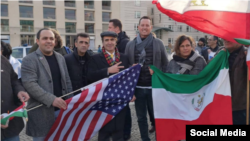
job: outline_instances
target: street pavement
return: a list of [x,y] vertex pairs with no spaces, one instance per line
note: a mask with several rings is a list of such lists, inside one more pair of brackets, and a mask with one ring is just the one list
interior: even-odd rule
[[[131,110],[132,122],[131,137],[128,141],[140,141],[141,139],[140,140],[140,135],[137,119],[136,115],[134,102],[131,102],[130,105]],[[31,137],[27,136],[25,133],[25,127],[24,129],[20,134],[20,141],[33,141]],[[155,138],[155,133],[151,133],[151,135],[149,132],[149,135],[151,139],[151,141],[156,141]],[[98,132],[97,135],[93,137],[90,141],[99,141],[97,140],[98,134]],[[150,129],[151,126],[150,125],[152,124],[148,123]],[[149,122],[149,118],[148,116],[148,120]]]

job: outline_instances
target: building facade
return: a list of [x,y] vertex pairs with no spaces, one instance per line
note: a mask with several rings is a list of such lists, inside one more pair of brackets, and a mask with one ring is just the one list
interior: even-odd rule
[[144,16],[147,16],[147,8],[149,4],[153,4],[149,1],[143,1],[137,0],[131,1],[132,0],[128,1],[120,1],[120,19],[123,25],[123,29],[127,34],[130,38],[130,40],[132,40],[136,37],[138,32],[138,28],[137,27],[139,23],[139,19]]
[[20,46],[24,44],[33,45],[36,38],[36,34],[40,29],[44,27],[48,27],[56,29],[60,34],[63,41],[63,45],[74,45],[74,40],[77,33],[84,32],[88,33],[90,36],[90,49],[94,49],[101,45],[101,39],[100,35],[104,28],[108,28],[106,26],[111,18],[119,18],[120,14],[119,5],[120,7],[119,1],[96,1],[92,0],[84,1],[57,1],[53,0],[35,1],[10,1],[4,0],[6,1],[1,1],[1,39],[5,40],[5,41],[10,43],[13,47]]
[[150,1],[131,0],[127,1],[107,0],[103,1],[99,0],[86,0],[82,1],[76,0],[67,1],[57,0],[31,1],[33,0],[25,1],[21,0],[17,1],[13,1],[1,0],[1,40],[10,43],[12,47],[20,46],[24,44],[33,45],[36,39],[36,34],[42,27],[48,27],[56,29],[60,34],[63,41],[63,45],[69,46],[70,45],[74,45],[74,40],[77,33],[84,32],[88,33],[90,36],[90,49],[95,50],[97,49],[98,45],[102,45],[100,34],[108,29],[109,20],[115,18],[120,19],[123,25],[123,31],[125,31],[130,38],[130,40],[134,39],[138,33],[138,29],[139,19],[143,16],[148,16],[152,18],[153,30],[156,33],[157,37],[163,40],[165,46],[173,46],[176,39],[179,35],[184,34],[192,36],[197,42],[200,37],[205,37],[207,34],[198,31],[190,27],[183,23],[178,23],[159,11],[155,5]]
[[[178,36],[183,35],[183,34],[186,35],[193,37],[193,38],[196,42],[196,44],[201,37],[206,38],[210,35],[197,30],[191,27],[184,23],[177,22],[172,19],[168,16],[162,13],[157,9],[156,5],[149,4],[148,7],[148,15],[152,20],[154,29],[158,27],[159,30],[154,31],[157,37],[161,39],[163,41],[164,45],[169,47],[171,48],[173,47]],[[166,29],[170,29],[167,31]],[[173,30],[171,31],[169,31],[169,30]]]

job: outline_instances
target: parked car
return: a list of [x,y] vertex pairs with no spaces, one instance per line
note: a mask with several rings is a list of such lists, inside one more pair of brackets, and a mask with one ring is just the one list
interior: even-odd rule
[[13,47],[12,50],[12,56],[17,59],[18,59],[20,63],[22,63],[22,59],[28,54],[30,49],[31,49],[32,46],[19,46],[17,47]]

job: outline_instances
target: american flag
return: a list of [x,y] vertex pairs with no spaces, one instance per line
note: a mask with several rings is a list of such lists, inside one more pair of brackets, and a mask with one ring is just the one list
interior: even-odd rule
[[141,67],[140,65],[136,65],[120,72],[108,78],[105,78],[93,84],[88,85],[81,93],[65,101],[68,105],[67,110],[61,110],[54,124],[50,130],[45,140],[46,141],[82,141],[89,140],[106,124],[111,120],[132,100],[135,88],[136,87]]

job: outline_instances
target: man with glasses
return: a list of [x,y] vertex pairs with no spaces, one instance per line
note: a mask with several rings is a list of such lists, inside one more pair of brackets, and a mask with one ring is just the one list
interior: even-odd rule
[[202,51],[202,54],[204,58],[207,62],[211,60],[214,56],[217,51],[218,51],[219,47],[218,44],[219,46],[218,42],[219,38],[217,36],[213,36],[213,35],[209,37],[208,40],[208,48]]

